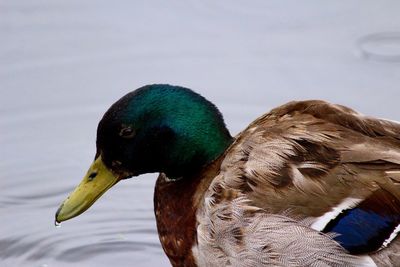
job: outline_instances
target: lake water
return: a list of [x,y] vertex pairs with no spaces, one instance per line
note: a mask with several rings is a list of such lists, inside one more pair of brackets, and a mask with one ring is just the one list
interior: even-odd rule
[[293,99],[323,99],[350,106],[366,114],[400,120],[400,1],[377,1],[371,0],[323,2],[318,0],[297,2],[256,0],[252,1],[107,1],[1,0],[0,6],[0,267],[26,266],[33,267],[86,266],[165,266],[169,264],[160,247],[155,226],[152,198],[156,173],[125,181],[108,192],[88,211],[58,228],[54,227],[54,214],[60,203],[81,179],[94,157],[96,127],[101,116],[112,103],[131,90],[149,83],[168,83],[185,86],[196,90],[219,106],[232,133],[236,133],[258,116],[272,108]]

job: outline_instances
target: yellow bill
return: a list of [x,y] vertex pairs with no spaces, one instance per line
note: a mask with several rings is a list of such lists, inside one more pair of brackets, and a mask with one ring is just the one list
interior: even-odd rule
[[110,188],[118,182],[119,180],[114,173],[105,166],[100,155],[93,163],[90,167],[87,173],[81,182],[69,196],[60,206],[56,213],[56,223],[60,223],[63,221],[70,219],[79,215],[85,211],[101,196]]

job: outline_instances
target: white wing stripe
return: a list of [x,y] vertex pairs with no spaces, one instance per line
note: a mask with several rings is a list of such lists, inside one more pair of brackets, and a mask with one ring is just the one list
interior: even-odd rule
[[318,216],[312,224],[311,227],[312,228],[318,231],[322,231],[331,220],[335,219],[338,215],[344,211],[344,210],[353,208],[359,204],[363,199],[348,197],[350,198],[346,198],[340,203],[336,206],[332,208],[332,210],[319,217]]

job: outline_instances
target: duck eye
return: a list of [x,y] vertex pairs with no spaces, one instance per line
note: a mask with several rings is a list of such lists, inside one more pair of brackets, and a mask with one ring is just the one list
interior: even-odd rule
[[113,160],[115,161],[112,161],[111,165],[112,163],[112,167],[117,168],[115,167],[120,167],[122,164],[122,162],[117,160]]
[[120,130],[119,135],[123,138],[130,138],[134,137],[135,133],[135,130],[131,127],[127,126],[129,127],[125,127]]

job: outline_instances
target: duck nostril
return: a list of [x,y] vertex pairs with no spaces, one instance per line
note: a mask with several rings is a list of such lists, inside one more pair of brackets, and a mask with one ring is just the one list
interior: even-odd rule
[[97,175],[97,172],[92,172],[88,177],[88,181],[92,181]]

